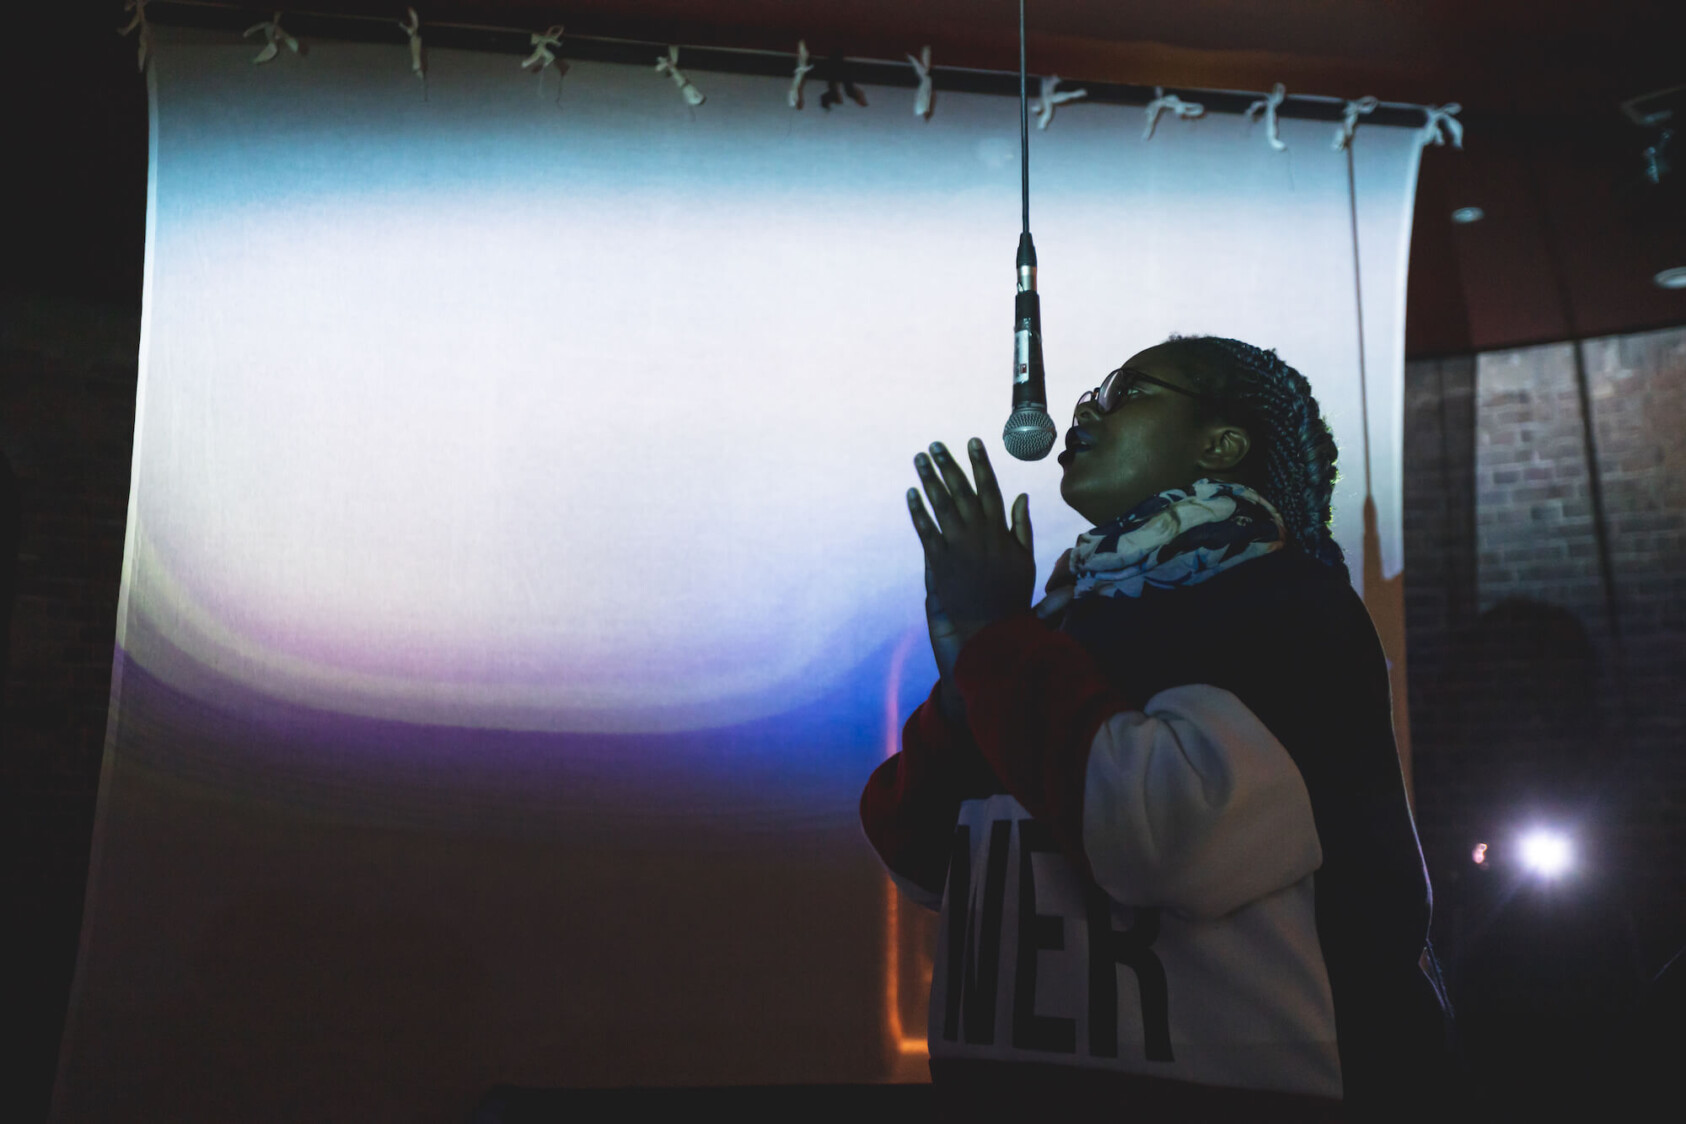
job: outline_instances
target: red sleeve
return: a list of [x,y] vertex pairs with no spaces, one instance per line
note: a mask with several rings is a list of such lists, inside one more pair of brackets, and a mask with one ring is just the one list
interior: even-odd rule
[[866,836],[888,869],[939,896],[944,890],[952,838],[962,800],[999,789],[966,729],[950,722],[939,707],[940,682],[904,725],[900,751],[875,768],[861,797],[860,814]]
[[1013,797],[1037,819],[1048,824],[1062,850],[1086,877],[1092,877],[1082,839],[1085,778],[1091,746],[1100,727],[1108,718],[1135,705],[1109,683],[1091,654],[1070,635],[1050,629],[1028,610],[985,627],[968,641],[955,664],[955,682],[966,704],[969,725],[982,755]]

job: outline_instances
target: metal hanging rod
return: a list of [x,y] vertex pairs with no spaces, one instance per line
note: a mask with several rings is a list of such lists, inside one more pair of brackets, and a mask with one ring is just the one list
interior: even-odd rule
[[[395,0],[393,16],[378,16],[281,9],[289,33],[302,38],[403,45],[405,41],[396,24],[404,6]],[[240,33],[273,15],[275,7],[221,3],[213,0],[151,0],[145,10],[152,24]],[[529,36],[538,28],[497,27],[449,22],[423,22],[422,34],[428,46],[525,56],[533,49]],[[788,78],[797,58],[794,52],[680,45],[686,70]],[[610,62],[646,66],[669,48],[667,42],[569,34],[556,54],[569,60]],[[817,53],[814,61],[841,70],[830,76],[817,69],[814,78],[844,77],[861,84],[915,89],[919,81],[907,62],[845,57],[827,61]],[[934,66],[931,72],[940,90],[1018,97],[1018,72]],[[1153,86],[1095,82],[1072,77],[1066,81],[1087,88],[1086,102],[1144,106],[1157,94]],[[1276,113],[1283,118],[1341,121],[1345,100],[1337,97],[1290,94]],[[1208,112],[1243,114],[1261,93],[1167,86],[1164,91],[1198,98]],[[1365,118],[1366,124],[1422,126],[1426,107],[1408,103],[1383,103]]]

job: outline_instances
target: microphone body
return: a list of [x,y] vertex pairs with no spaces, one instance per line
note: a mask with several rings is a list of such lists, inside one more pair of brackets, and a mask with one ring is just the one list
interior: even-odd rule
[[1009,454],[1020,460],[1033,461],[1046,457],[1055,442],[1057,430],[1046,410],[1047,405],[1041,340],[1039,297],[1036,291],[1036,256],[1032,237],[1027,231],[1021,234],[1017,258],[1018,287],[1015,297],[1014,368],[1011,414],[1003,430],[1003,443]]

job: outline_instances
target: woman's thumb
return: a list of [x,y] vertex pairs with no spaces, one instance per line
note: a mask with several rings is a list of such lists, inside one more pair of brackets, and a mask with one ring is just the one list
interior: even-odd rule
[[1073,548],[1068,548],[1057,560],[1045,586],[1045,592],[1051,592],[1058,587],[1075,583],[1076,577],[1071,570],[1070,565],[1073,552]]
[[1074,586],[1065,586],[1051,592],[1032,608],[1038,618],[1046,620],[1064,611],[1074,600],[1075,590]]

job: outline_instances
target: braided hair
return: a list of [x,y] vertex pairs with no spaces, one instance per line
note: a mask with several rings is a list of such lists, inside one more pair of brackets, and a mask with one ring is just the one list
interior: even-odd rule
[[1172,335],[1167,343],[1189,354],[1194,361],[1188,373],[1205,399],[1202,422],[1229,421],[1245,426],[1251,439],[1251,449],[1238,468],[1238,474],[1276,507],[1285,524],[1290,543],[1321,562],[1346,571],[1344,553],[1330,533],[1333,488],[1336,479],[1337,446],[1306,378],[1272,351],[1223,337]]

